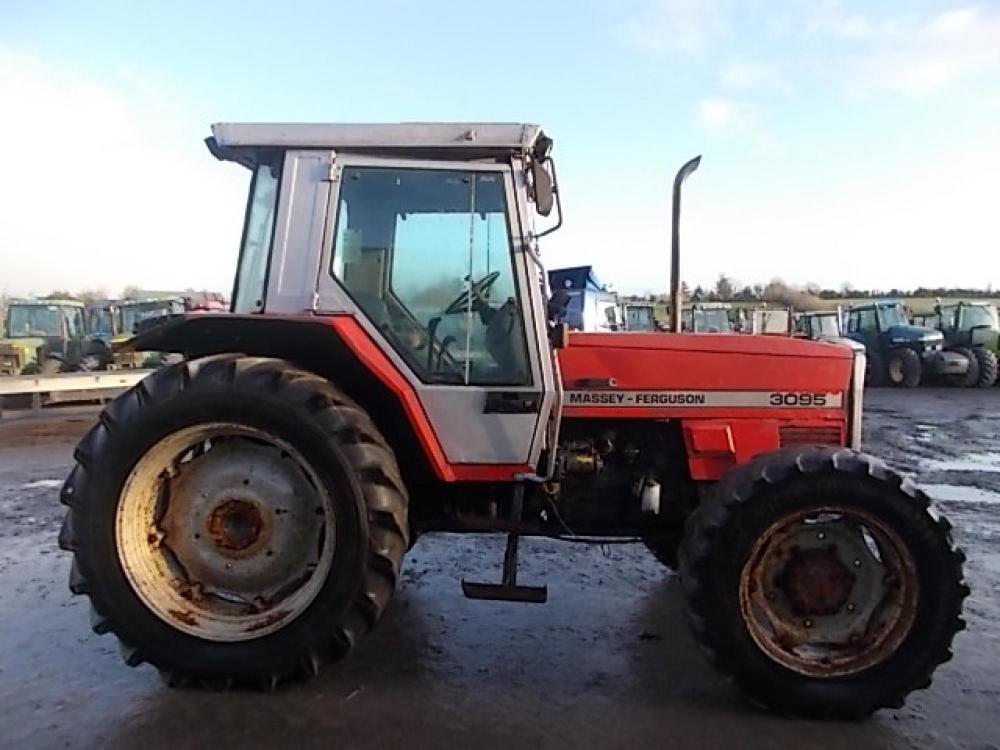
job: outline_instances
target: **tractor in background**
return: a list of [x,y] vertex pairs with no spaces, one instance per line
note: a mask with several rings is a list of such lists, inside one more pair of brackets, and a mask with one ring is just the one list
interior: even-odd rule
[[945,349],[976,363],[973,369],[976,375],[974,379],[970,375],[964,379],[966,385],[983,388],[991,387],[998,382],[998,351],[1000,347],[1000,326],[996,304],[985,301],[957,301],[936,305],[933,312],[915,314],[913,318],[915,324],[941,331],[944,337]]
[[731,303],[707,302],[694,302],[683,306],[681,317],[681,330],[688,333],[732,333],[737,329],[733,319],[735,311]]
[[86,357],[91,349],[86,333],[84,304],[78,300],[66,299],[17,299],[8,302],[4,320],[3,337],[0,341],[0,375],[50,374],[86,368]]
[[956,352],[944,350],[944,336],[940,331],[911,324],[901,301],[885,300],[850,307],[847,312],[846,336],[866,346],[867,358],[866,382],[873,386],[890,385],[894,387],[915,388],[925,379],[940,378],[953,385],[972,385],[979,376],[976,360]]
[[145,352],[121,349],[123,344],[133,338],[148,321],[184,313],[188,308],[181,297],[159,298],[108,300],[98,300],[89,304],[87,310],[88,330],[90,342],[86,359],[86,369],[99,370],[114,368],[137,368],[158,366],[163,358],[159,352]]

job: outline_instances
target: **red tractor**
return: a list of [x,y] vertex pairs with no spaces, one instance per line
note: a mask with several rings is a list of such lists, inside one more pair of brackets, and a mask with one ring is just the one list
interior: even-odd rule
[[[537,126],[496,124],[321,125],[221,124],[207,143],[215,157],[244,166],[252,175],[231,315],[175,317],[140,335],[136,348],[185,354],[185,362],[160,369],[110,404],[76,450],[77,463],[61,492],[68,509],[59,544],[74,553],[70,589],[90,597],[94,630],[116,633],[128,664],[153,663],[175,684],[264,685],[315,674],[323,662],[341,658],[376,624],[392,598],[405,554],[419,534],[437,531],[508,533],[501,584],[462,582],[470,598],[544,602],[545,588],[517,585],[519,536],[636,539],[679,572],[693,634],[713,663],[760,706],[805,716],[856,717],[902,702],[911,691],[926,687],[962,625],[963,557],[925,493],[860,451],[864,354],[840,345],[777,337],[643,333],[572,333],[557,323],[565,295],[549,295],[537,241],[562,223],[550,140]],[[698,163],[692,161],[675,180],[675,231],[683,180]],[[675,234],[674,288],[680,274]]]

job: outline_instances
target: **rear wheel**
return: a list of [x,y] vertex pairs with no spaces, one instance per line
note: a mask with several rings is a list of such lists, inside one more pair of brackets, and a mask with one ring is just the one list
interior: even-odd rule
[[753,701],[772,710],[812,717],[858,718],[884,707],[899,707],[911,691],[928,686],[934,669],[949,658],[953,635],[963,627],[960,604],[969,591],[962,580],[963,555],[952,545],[948,523],[933,512],[926,495],[870,457],[844,449],[785,450],[760,457],[735,470],[718,485],[716,496],[693,513],[681,550],[681,577],[694,635],[717,668],[730,675]]
[[284,679],[315,674],[322,662],[342,656],[376,623],[391,598],[408,541],[405,492],[393,454],[365,412],[325,380],[280,361],[234,356],[210,357],[162,369],[113,402],[76,450],[77,464],[63,488],[63,501],[69,506],[59,544],[74,553],[70,590],[91,597],[93,629],[118,635],[127,664],[153,663],[175,683],[241,684],[271,687]]
[[975,385],[980,388],[989,388],[996,384],[998,377],[998,362],[997,355],[992,351],[984,347],[978,346],[972,350],[978,364],[978,378]]
[[887,361],[887,374],[890,385],[895,387],[912,388],[919,386],[921,380],[922,368],[920,357],[914,350],[906,348],[901,348],[890,351]]
[[869,350],[866,357],[865,385],[871,387],[880,387],[885,384],[886,370],[885,362],[881,355],[877,352]]
[[965,373],[955,377],[954,382],[960,387],[975,387],[980,379],[979,360],[971,348],[961,347],[956,347],[953,352],[962,356],[968,361],[968,367]]

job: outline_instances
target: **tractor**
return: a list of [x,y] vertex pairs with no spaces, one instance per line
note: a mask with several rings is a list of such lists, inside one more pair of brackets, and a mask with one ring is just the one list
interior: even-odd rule
[[946,348],[976,363],[973,369],[977,376],[973,381],[970,376],[968,384],[975,387],[986,388],[995,385],[998,379],[998,367],[997,354],[1000,349],[1000,326],[996,306],[993,302],[973,301],[959,301],[936,305],[933,312],[915,315],[914,323],[939,330],[943,333]]
[[133,350],[122,350],[121,345],[132,338],[141,326],[157,318],[183,313],[187,309],[184,300],[178,297],[172,298],[128,299],[116,300],[99,300],[88,305],[88,326],[91,342],[85,361],[86,369],[133,368],[156,366],[160,364],[162,358],[159,353],[149,353]]
[[892,300],[883,300],[850,307],[847,312],[847,337],[865,345],[867,352],[867,365],[866,382],[874,387],[888,384],[894,387],[915,388],[925,379],[932,378],[942,379],[953,385],[968,385],[976,380],[978,372],[975,361],[955,352],[944,351],[944,337],[939,331],[911,324],[902,303]]
[[545,603],[548,589],[518,580],[519,540],[532,535],[592,543],[643,542],[679,573],[689,624],[702,651],[758,705],[789,715],[863,717],[927,685],[962,625],[963,557],[927,494],[861,449],[864,354],[841,346],[786,337],[680,334],[679,235],[680,187],[699,162],[686,163],[674,181],[672,333],[571,332],[560,320],[569,296],[549,291],[539,241],[563,223],[551,138],[531,124],[218,124],[206,144],[215,157],[247,169],[250,185],[230,315],[167,318],[136,337],[135,348],[184,353],[185,361],[158,369],[110,404],[75,450],[76,463],[60,492],[67,511],[58,541],[72,556],[70,589],[90,599],[93,630],[118,636],[127,665],[153,664],[170,684],[275,688],[345,656],[376,625],[392,598],[406,553],[422,534],[453,532],[507,534],[500,582],[461,581],[471,599]]
[[4,321],[4,338],[0,340],[0,374],[9,375],[53,374],[62,371],[79,369],[88,347],[85,329],[84,305],[81,301],[65,299],[25,299],[9,301]]
[[648,302],[640,302],[632,300],[620,302],[625,331],[646,332],[662,331],[666,328],[665,324],[657,318],[655,305]]
[[681,318],[683,331],[691,333],[731,333],[736,329],[730,315],[734,312],[732,305],[725,303],[705,303],[695,302],[683,307]]

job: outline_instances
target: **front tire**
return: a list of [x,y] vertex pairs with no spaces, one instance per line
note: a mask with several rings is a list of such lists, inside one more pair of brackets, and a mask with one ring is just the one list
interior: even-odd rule
[[322,662],[340,658],[375,625],[392,596],[408,541],[407,496],[392,452],[365,412],[326,380],[278,360],[221,355],[164,367],[112,402],[76,450],[77,464],[63,487],[62,500],[69,507],[60,536],[60,546],[73,552],[70,590],[90,597],[94,632],[115,632],[130,667],[148,661],[164,672],[171,684],[247,685],[270,688],[287,679],[314,675]]
[[887,361],[887,371],[889,383],[894,387],[915,388],[920,385],[922,372],[922,364],[919,356],[914,350],[906,348],[901,348],[890,351]]
[[731,676],[751,701],[773,711],[817,718],[861,718],[883,707],[900,707],[910,692],[928,686],[935,668],[950,658],[952,637],[962,628],[961,605],[969,590],[963,581],[963,555],[951,542],[950,525],[932,510],[927,496],[873,458],[845,449],[788,449],[764,455],[734,470],[718,484],[715,496],[692,514],[681,550],[681,579],[693,634],[716,668]]

